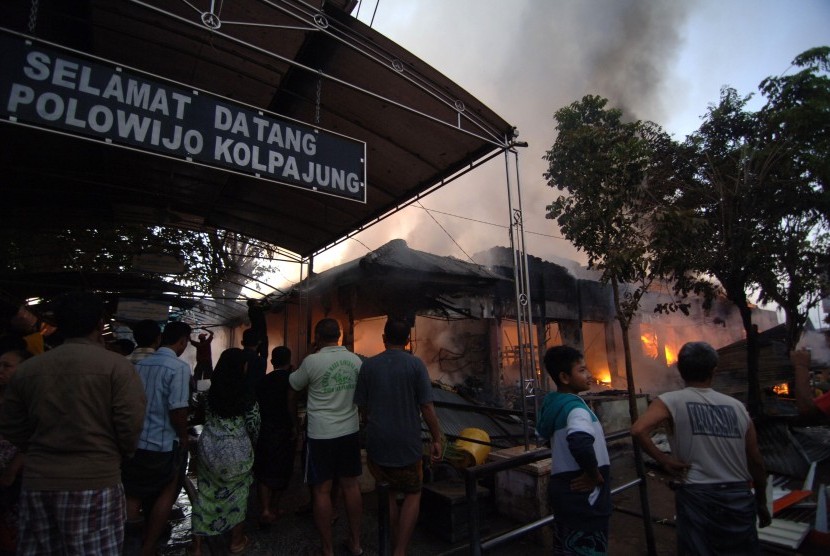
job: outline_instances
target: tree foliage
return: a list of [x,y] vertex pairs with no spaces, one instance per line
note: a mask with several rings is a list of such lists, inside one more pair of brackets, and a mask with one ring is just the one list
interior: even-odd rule
[[664,263],[674,279],[677,291],[686,292],[710,285],[712,277],[716,279],[729,299],[735,304],[741,316],[747,339],[750,411],[757,414],[760,395],[758,376],[758,356],[756,332],[752,325],[750,294],[763,259],[757,247],[761,244],[764,203],[770,201],[764,191],[769,168],[757,141],[757,117],[745,108],[750,97],[741,97],[734,89],[724,88],[719,103],[710,107],[700,128],[686,139],[684,149],[689,165],[683,167],[678,189],[671,206],[672,216],[661,223],[662,231],[656,235]]
[[133,256],[143,253],[160,253],[177,256],[184,264],[184,273],[168,277],[172,282],[191,288],[198,295],[239,295],[245,282],[258,279],[272,267],[267,260],[275,255],[276,248],[227,231],[197,231],[163,227],[125,226],[109,228],[104,227],[33,232],[29,230],[6,231],[0,245],[0,257],[9,271],[26,272],[57,272],[74,270],[89,272],[133,272]]
[[[678,144],[652,122],[624,122],[620,111],[606,108],[607,100],[590,95],[556,112],[558,138],[546,156],[548,184],[566,193],[547,207],[547,217],[556,219],[564,236],[588,256],[589,266],[600,270],[614,293],[618,319],[623,329],[628,372],[630,365],[626,331],[649,282],[661,276],[672,281],[679,296],[694,292],[710,297],[720,291],[738,307],[746,333],[750,412],[760,412],[757,333],[752,322],[752,296],[779,304],[787,314],[788,348],[794,347],[806,322],[807,312],[828,290],[830,240],[828,236],[830,157],[830,47],[821,47],[804,52],[795,59],[796,73],[766,79],[759,85],[766,102],[758,112],[747,108],[751,98],[725,86],[717,103],[710,106],[699,129]],[[683,310],[683,303],[665,304],[664,310]],[[618,297],[621,284],[631,284],[623,298]]]
[[830,47],[820,47],[801,53],[792,63],[801,70],[793,74],[767,78],[759,86],[767,101],[759,113],[763,140],[776,166],[768,189],[773,201],[766,207],[764,235],[768,238],[761,247],[768,264],[758,278],[761,301],[776,303],[784,310],[788,324],[787,349],[794,349],[806,324],[808,311],[830,292],[830,237],[828,233],[830,218],[830,108]]
[[617,290],[619,285],[638,285],[624,293],[617,304],[617,318],[626,331],[639,306],[639,301],[655,276],[657,259],[651,245],[651,227],[663,205],[675,151],[671,139],[655,123],[639,121],[624,122],[620,109],[606,108],[608,100],[597,96],[587,95],[581,100],[559,110],[555,115],[558,134],[555,144],[547,153],[548,169],[544,175],[549,185],[567,193],[547,206],[547,218],[556,219],[564,236],[587,255],[589,267],[600,270],[603,281],[608,282]]
[[787,316],[789,349],[794,347],[805,324],[807,311],[826,289],[827,241],[827,127],[830,105],[828,80],[816,72],[827,67],[828,49],[815,49],[795,59],[811,65],[795,75],[765,79],[760,88],[768,102],[757,113],[746,109],[750,96],[741,96],[732,88],[723,88],[718,104],[710,106],[699,129],[688,137],[683,146],[686,164],[678,166],[677,188],[668,217],[657,236],[665,267],[671,269],[679,291],[689,291],[714,277],[740,312],[747,339],[748,400],[751,413],[758,415],[761,409],[756,331],[752,321],[750,297],[755,292],[761,301],[773,301],[781,305]]
[[631,321],[639,307],[641,299],[654,279],[659,276],[658,259],[651,245],[652,223],[661,209],[666,189],[662,184],[669,179],[674,151],[672,140],[657,126],[649,122],[624,122],[620,109],[606,108],[607,99],[589,95],[556,112],[558,138],[546,155],[548,170],[544,175],[549,185],[565,192],[547,207],[547,218],[556,219],[563,235],[588,256],[589,266],[602,272],[602,281],[610,284],[617,319],[621,327],[631,420],[636,420],[637,412],[629,332]]

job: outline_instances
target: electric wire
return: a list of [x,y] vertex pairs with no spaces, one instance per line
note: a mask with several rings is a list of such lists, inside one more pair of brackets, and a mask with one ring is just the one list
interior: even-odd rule
[[360,240],[353,236],[352,236],[348,239],[351,239],[363,246],[369,253],[373,252],[374,250],[370,248],[364,243]]
[[419,200],[415,204],[426,211],[426,212],[439,227],[462,252],[473,264],[477,264],[474,260],[461,246],[455,239],[438,221],[431,213],[431,212],[424,207]]
[[[503,229],[507,229],[510,227],[505,225],[487,221],[472,218],[425,207],[419,204],[421,208],[426,211],[453,217],[478,223],[498,227]],[[554,239],[567,240],[565,237],[551,234],[546,234],[544,233],[525,230],[525,233]]]
[[377,0],[373,13],[370,23],[369,27],[372,28],[376,13],[377,13],[378,8],[380,1],[381,0]]

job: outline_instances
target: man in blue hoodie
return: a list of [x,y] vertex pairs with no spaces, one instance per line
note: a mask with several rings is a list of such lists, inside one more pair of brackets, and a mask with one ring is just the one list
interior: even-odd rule
[[598,555],[607,553],[609,521],[612,509],[610,497],[610,463],[603,431],[598,419],[578,393],[589,390],[591,375],[585,364],[583,355],[576,349],[565,345],[549,348],[544,357],[545,368],[557,386],[557,392],[551,392],[545,397],[537,422],[537,431],[540,436],[550,440],[552,463],[548,491],[549,503],[555,517],[554,528],[554,555]]

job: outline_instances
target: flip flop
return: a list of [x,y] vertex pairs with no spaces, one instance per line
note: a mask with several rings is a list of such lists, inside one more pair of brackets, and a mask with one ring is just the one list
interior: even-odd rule
[[241,545],[234,547],[233,545],[229,546],[229,552],[232,554],[239,554],[245,551],[248,546],[249,542],[249,537],[244,534]]

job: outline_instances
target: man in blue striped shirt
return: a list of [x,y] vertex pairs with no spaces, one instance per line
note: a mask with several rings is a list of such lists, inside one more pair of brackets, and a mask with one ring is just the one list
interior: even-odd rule
[[156,544],[163,531],[178,490],[179,470],[186,464],[187,444],[187,420],[190,392],[189,388],[191,371],[189,364],[179,358],[189,343],[191,327],[184,322],[170,322],[163,329],[160,348],[152,355],[138,362],[135,367],[143,383],[147,402],[147,410],[142,431],[135,456],[122,466],[122,478],[127,496],[128,524],[136,524],[141,522],[140,510],[144,509],[144,535],[141,554],[155,554]]

